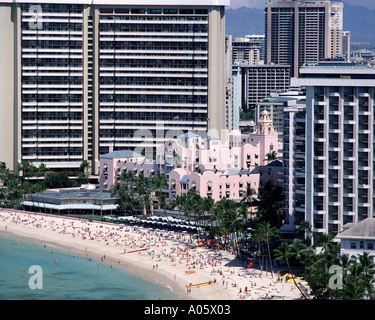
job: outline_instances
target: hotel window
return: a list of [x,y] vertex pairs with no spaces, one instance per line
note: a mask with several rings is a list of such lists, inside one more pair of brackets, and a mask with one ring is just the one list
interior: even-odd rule
[[357,247],[356,242],[350,242],[350,249],[356,249]]
[[369,250],[373,250],[374,249],[373,244],[374,243],[371,242],[367,243],[367,249]]

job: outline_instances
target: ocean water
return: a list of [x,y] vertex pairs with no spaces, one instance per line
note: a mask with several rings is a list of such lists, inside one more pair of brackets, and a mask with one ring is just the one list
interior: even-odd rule
[[[179,298],[168,287],[146,281],[129,273],[124,270],[96,260],[91,260],[64,249],[25,241],[8,235],[0,234],[0,300],[125,300],[170,300]],[[37,266],[34,270],[31,266]]]

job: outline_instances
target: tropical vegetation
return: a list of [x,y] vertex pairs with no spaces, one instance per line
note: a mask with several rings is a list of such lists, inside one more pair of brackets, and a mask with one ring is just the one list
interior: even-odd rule
[[[270,273],[274,278],[274,260],[291,273],[297,274],[305,279],[311,289],[310,295],[318,299],[335,299],[340,300],[375,299],[374,282],[375,265],[372,258],[368,253],[364,253],[354,260],[345,255],[339,255],[340,248],[329,235],[315,236],[308,222],[302,220],[296,233],[296,238],[289,242],[280,240],[279,228],[283,224],[284,216],[282,189],[266,181],[260,186],[258,194],[248,186],[240,203],[224,197],[215,203],[212,198],[203,198],[194,190],[190,190],[185,194],[169,199],[165,190],[168,186],[165,175],[158,173],[151,180],[142,175],[136,176],[131,172],[123,172],[111,189],[112,194],[117,196],[120,209],[125,215],[138,215],[151,216],[156,208],[168,218],[170,209],[197,225],[199,231],[195,236],[207,245],[217,244],[223,248],[234,252],[246,265],[250,260],[255,261],[260,269]],[[7,207],[13,207],[23,201],[29,193],[39,192],[52,187],[68,187],[88,181],[89,163],[82,162],[76,180],[69,179],[66,173],[52,173],[43,164],[37,167],[24,160],[18,167],[19,172],[15,173],[0,161],[0,205]],[[307,293],[295,282],[303,297],[307,298]]]
[[6,166],[5,162],[0,162],[0,181],[1,185],[0,190],[0,205],[4,207],[13,207],[26,199],[26,195],[31,193],[42,192],[48,188],[60,188],[80,186],[83,183],[87,183],[89,180],[89,164],[87,161],[83,161],[80,166],[72,175],[76,176],[76,179],[71,179],[66,172],[57,173],[49,170],[43,163],[38,166],[33,165],[30,161],[24,160],[18,164],[17,172],[15,172]]

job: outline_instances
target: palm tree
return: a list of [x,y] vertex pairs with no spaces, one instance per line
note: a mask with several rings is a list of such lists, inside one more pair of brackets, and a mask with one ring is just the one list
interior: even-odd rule
[[300,263],[302,263],[302,259],[305,254],[307,250],[305,245],[303,244],[298,240],[294,240],[291,245],[290,247],[291,257],[295,258],[295,259],[299,260]]
[[143,210],[145,215],[147,215],[148,207],[150,206],[152,201],[150,196],[151,188],[151,184],[149,179],[145,178],[143,174],[141,174],[135,182],[135,191],[138,196],[138,198],[143,206]]
[[163,188],[164,188],[168,187],[168,183],[164,174],[159,173],[155,175],[152,181],[152,190],[157,192],[157,194],[161,193]]
[[[211,223],[210,232],[209,234],[211,239],[214,239],[216,235],[220,237],[219,239],[221,239],[221,235],[220,231],[221,227],[220,228],[222,217],[222,211],[220,207],[218,205],[219,200],[218,202],[214,203],[212,210],[212,215],[210,219],[209,219]],[[214,227],[214,222],[216,222],[216,224]]]
[[362,274],[360,277],[360,279],[364,285],[366,289],[369,299],[374,299],[374,283],[375,265],[373,262],[373,256],[372,256],[367,252],[363,252],[363,254],[359,256],[359,264],[361,265],[362,269]]
[[10,202],[10,204],[13,204],[22,198],[22,193],[18,185],[19,183],[18,179],[15,173],[4,165],[1,165],[0,178],[2,182],[4,187],[6,187],[6,189],[4,189],[5,193],[3,193],[5,202]]
[[230,243],[234,251],[238,252],[238,245],[237,247],[238,242],[236,238],[238,232],[240,228],[240,222],[238,218],[238,213],[236,204],[233,200],[224,198],[217,202],[216,201],[216,206],[221,212],[221,226],[223,226],[225,230],[226,237],[231,239]]
[[332,235],[328,234],[321,234],[316,243],[315,246],[320,247],[322,247],[322,250],[325,255],[330,255],[328,254],[336,253],[338,249],[338,246],[333,244],[332,241],[333,238]]
[[123,209],[126,214],[128,211],[132,212],[133,208],[134,201],[133,193],[132,191],[127,184],[123,184],[120,188],[119,186],[115,184],[116,186],[114,190],[117,190],[118,199],[117,202],[119,205],[119,207]]
[[[39,194],[44,192],[45,190],[45,188],[44,184],[40,183],[36,183],[38,184],[35,184],[35,192],[37,199],[39,205],[40,203],[39,198]],[[43,204],[44,208],[44,212],[46,213],[46,210],[45,203]],[[39,207],[40,212],[42,212],[41,207]]]
[[187,200],[187,196],[184,194],[180,195],[177,195],[171,200],[170,207],[172,209],[178,208],[179,215],[181,215],[181,210],[183,209],[185,205]]
[[143,193],[141,197],[141,202],[144,208],[144,214],[148,216],[152,206],[152,199],[149,193]]
[[259,192],[261,201],[259,202],[258,209],[258,215],[261,220],[270,222],[272,226],[281,226],[281,215],[284,211],[283,206],[284,197],[283,199],[283,189],[279,185],[274,186],[270,180],[266,180],[260,185]]
[[23,184],[25,181],[26,177],[29,177],[30,175],[31,167],[31,163],[27,160],[22,160],[22,162],[18,164],[18,172],[22,172],[21,184]]
[[304,220],[302,222],[301,220],[298,230],[296,231],[296,235],[302,235],[304,240],[304,242],[309,248],[312,244],[312,238],[311,236],[312,232],[312,228],[308,221]]
[[121,184],[120,183],[116,181],[111,187],[110,189],[111,193],[112,198],[113,196],[117,196],[121,188]]
[[285,260],[287,264],[288,269],[289,273],[291,270],[289,262],[289,258],[293,257],[292,256],[292,255],[289,244],[286,242],[282,242],[282,243],[278,248],[273,251],[274,253],[275,259],[279,261],[281,260]]
[[263,272],[264,260],[264,254],[265,250],[263,249],[264,245],[263,244],[264,240],[262,235],[258,232],[254,231],[251,237],[252,241],[256,242],[258,245],[258,253],[257,255],[259,259],[259,265],[262,272]]
[[41,177],[45,177],[48,172],[50,172],[50,169],[48,168],[47,167],[44,163],[41,163],[37,169],[36,174],[36,175],[38,178]]
[[83,160],[80,165],[79,170],[79,174],[78,172],[79,179],[81,182],[82,183],[88,183],[89,179],[89,176],[90,164],[87,160]]
[[279,230],[276,228],[271,226],[269,222],[262,222],[264,223],[259,223],[255,231],[256,237],[263,240],[266,243],[269,261],[270,265],[271,272],[271,276],[273,279],[273,274],[272,261],[270,247],[270,240],[273,238],[279,237]]
[[273,161],[277,159],[277,153],[274,151],[270,151],[270,152],[266,154],[266,157],[268,158],[264,159],[264,161],[268,161],[269,162]]
[[251,188],[250,185],[247,185],[246,193],[242,199],[241,198],[241,202],[245,202],[251,208],[250,213],[250,217],[252,220],[252,213],[253,203],[254,201],[253,196],[257,194],[256,193],[255,189]]
[[[186,200],[184,206],[184,215],[188,217],[189,223],[191,223],[192,218],[194,215],[197,221],[200,217],[202,212],[202,199],[200,195],[201,194],[198,194],[196,190],[190,189],[187,194],[186,196]],[[192,240],[191,235],[190,233],[190,240]]]

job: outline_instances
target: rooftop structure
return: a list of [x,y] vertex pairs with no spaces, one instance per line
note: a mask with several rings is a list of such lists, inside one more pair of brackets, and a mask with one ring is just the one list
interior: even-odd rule
[[348,254],[351,259],[355,260],[360,255],[366,252],[373,256],[374,256],[375,252],[375,218],[371,217],[365,219],[358,223],[349,223],[344,226],[344,230],[338,234],[335,238],[336,240],[340,241],[340,254]]
[[23,206],[32,210],[36,208],[38,211],[50,213],[79,213],[100,214],[104,212],[108,214],[117,209],[116,197],[113,197],[109,191],[96,189],[94,190],[87,189],[83,190],[70,190],[72,189],[65,190],[63,189],[56,192],[50,192],[36,193],[28,195],[27,200],[22,203]]

